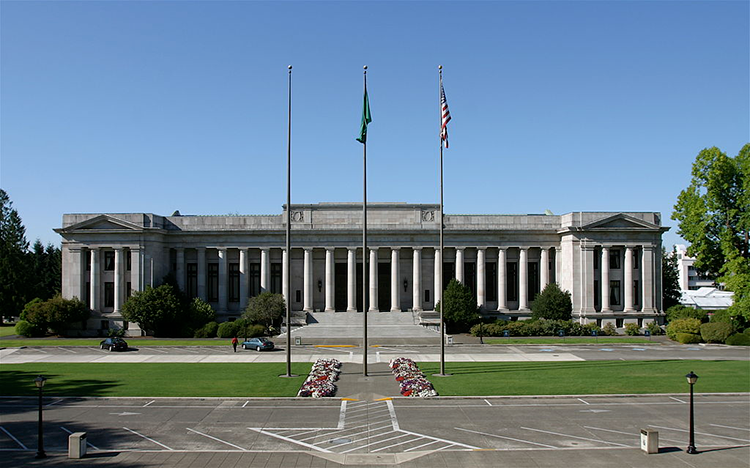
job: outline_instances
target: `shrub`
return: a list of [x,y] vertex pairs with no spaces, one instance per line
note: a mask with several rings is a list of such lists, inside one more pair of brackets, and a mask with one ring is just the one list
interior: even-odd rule
[[27,337],[35,337],[44,336],[44,330],[37,326],[25,320],[21,320],[15,325],[15,330],[16,334]]
[[117,329],[111,328],[109,328],[108,331],[107,336],[110,337],[124,337],[126,333],[126,329],[122,328]]
[[541,293],[537,295],[532,305],[532,319],[565,320],[570,320],[572,316],[572,304],[570,291],[562,291],[556,283],[549,283]]
[[724,343],[728,345],[739,346],[750,346],[750,334],[744,333],[738,333],[728,337]]
[[657,323],[655,321],[653,322],[649,322],[646,327],[649,332],[653,335],[662,335],[665,333],[661,326]]
[[283,295],[269,292],[264,292],[250,299],[242,318],[252,323],[263,325],[269,329],[282,318],[286,310],[286,306]]
[[184,306],[179,293],[167,283],[156,288],[148,286],[142,291],[136,291],[124,304],[122,308],[122,315],[127,321],[138,323],[141,329],[153,332],[156,336],[172,336],[184,333],[185,323],[181,318]]
[[728,323],[732,326],[733,332],[737,333],[744,329],[745,325],[745,320],[744,316],[740,315],[733,314],[731,310],[727,309],[722,310],[718,310],[713,313],[711,317],[711,323],[720,322]]
[[206,302],[201,299],[196,297],[191,301],[188,309],[190,317],[190,322],[191,328],[199,329],[207,324],[215,321],[216,313],[209,303]]
[[477,305],[475,296],[467,286],[458,281],[454,278],[449,283],[443,295],[443,300],[436,305],[436,311],[440,311],[443,306],[441,302],[445,304],[445,308],[443,312],[443,318],[447,326],[454,332],[468,329],[479,318]]
[[610,322],[608,322],[603,326],[601,330],[601,334],[605,336],[615,336],[618,334],[615,325]]
[[680,333],[682,332],[676,334],[676,341],[682,344],[688,344],[699,343],[701,342],[701,338],[699,335],[690,333]]
[[640,327],[635,323],[628,323],[626,324],[625,325],[625,331],[626,335],[631,336],[636,336],[640,335]]
[[206,324],[202,327],[196,330],[194,334],[194,338],[212,338],[217,336],[217,333],[219,326],[218,322],[213,321]]
[[706,311],[681,305],[676,305],[669,308],[666,312],[666,316],[667,322],[671,322],[675,320],[687,318],[693,318],[697,319],[701,322],[708,322],[708,316]]
[[224,322],[218,325],[217,334],[218,338],[231,338],[237,336],[239,336],[238,331],[238,320],[233,322]]
[[248,325],[245,329],[247,338],[262,336],[266,335],[266,330],[265,326],[258,324]]
[[668,337],[673,340],[677,340],[677,334],[684,333],[699,335],[701,322],[695,318],[683,318],[681,319],[677,319],[669,323],[666,330]]
[[711,322],[709,323],[705,323],[700,326],[700,334],[703,340],[704,341],[710,343],[724,343],[728,337],[733,334],[733,328],[730,323],[722,322]]

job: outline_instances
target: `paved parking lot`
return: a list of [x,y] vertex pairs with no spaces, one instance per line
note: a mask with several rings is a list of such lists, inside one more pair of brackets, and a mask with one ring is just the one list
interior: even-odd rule
[[[683,453],[688,441],[688,404],[684,396],[541,398],[388,399],[376,401],[330,400],[152,399],[53,399],[45,401],[45,449],[53,456],[48,463],[63,461],[70,432],[87,431],[90,452],[94,457],[86,463],[111,462],[123,456],[163,457],[172,458],[178,453],[192,457],[233,453],[245,456],[283,452],[288,457],[274,465],[265,457],[259,466],[284,466],[296,455],[294,466],[317,466],[313,460],[323,460],[329,466],[352,462],[363,465],[410,460],[410,466],[435,466],[435,456],[442,460],[456,456],[466,464],[479,456],[475,453],[491,451],[495,458],[480,455],[490,464],[473,466],[545,466],[544,460],[561,460],[574,454],[604,461],[634,456],[632,465],[594,463],[587,466],[672,466],[670,460],[691,466],[746,467],[750,465],[750,395],[697,395],[696,400],[696,445],[702,454],[690,455]],[[6,456],[2,466],[14,466],[21,459],[29,460],[36,449],[36,403],[33,399],[1,399],[0,449]],[[654,456],[640,453],[640,429],[658,430],[662,453]],[[518,459],[518,465],[503,465],[508,458]]]

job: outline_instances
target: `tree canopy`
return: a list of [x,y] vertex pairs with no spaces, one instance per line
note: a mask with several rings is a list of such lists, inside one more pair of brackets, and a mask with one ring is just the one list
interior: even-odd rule
[[157,336],[179,335],[182,330],[181,321],[185,317],[180,317],[184,307],[177,292],[168,283],[155,288],[148,286],[142,291],[136,291],[124,304],[122,308],[122,315],[126,320],[137,323],[144,330],[151,331]]
[[678,222],[678,233],[690,243],[687,254],[696,257],[695,268],[717,278],[727,289],[735,292],[735,302],[732,309],[750,319],[750,142],[740,150],[736,157],[729,157],[716,147],[705,149],[698,154],[693,164],[691,184],[680,193],[672,218]]
[[572,316],[572,303],[570,291],[562,291],[556,283],[549,283],[541,293],[537,295],[532,305],[532,318],[536,319],[559,320],[571,320]]
[[278,322],[286,311],[286,307],[283,295],[269,292],[264,292],[249,299],[248,304],[244,313],[243,318],[253,323],[259,324],[264,326],[270,330],[274,323]]
[[444,292],[442,303],[436,304],[436,310],[440,310],[444,302],[445,308],[443,311],[443,319],[447,327],[456,331],[467,329],[479,318],[476,298],[468,286],[463,284],[454,278],[449,283]]
[[679,304],[681,294],[679,284],[678,261],[676,251],[668,254],[662,246],[662,297],[663,301],[662,306],[665,311],[673,306]]

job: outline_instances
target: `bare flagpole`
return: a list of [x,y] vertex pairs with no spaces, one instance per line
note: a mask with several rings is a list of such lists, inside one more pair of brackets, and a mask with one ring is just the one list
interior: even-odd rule
[[287,165],[287,193],[286,216],[286,259],[285,261],[286,275],[285,281],[287,285],[287,297],[285,297],[286,307],[286,333],[287,337],[286,344],[286,374],[282,377],[297,377],[291,373],[291,301],[289,296],[291,288],[291,270],[290,266],[291,260],[291,100],[292,96],[291,92],[292,82],[292,66],[288,65],[288,124]]

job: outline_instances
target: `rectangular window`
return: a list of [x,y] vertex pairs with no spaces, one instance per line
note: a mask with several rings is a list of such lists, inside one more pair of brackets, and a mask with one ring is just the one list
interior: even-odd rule
[[187,284],[186,291],[188,298],[192,298],[197,297],[197,263],[187,263]]
[[594,265],[593,266],[594,270],[599,269],[599,264],[600,252],[599,250],[595,250],[594,252],[593,261]]
[[124,251],[126,252],[124,253],[126,261],[126,269],[127,271],[131,271],[132,267],[132,254],[130,250],[129,249]]
[[296,290],[295,298],[295,302],[300,303],[302,299],[301,298],[301,292],[300,290]]
[[633,255],[632,259],[633,269],[639,269],[640,267],[640,251],[636,249],[633,249]]
[[600,305],[600,295],[599,282],[598,280],[594,280],[594,291],[593,289],[594,295],[594,303],[595,307],[599,307]]
[[254,297],[261,293],[260,281],[260,277],[261,267],[260,263],[249,263],[249,297]]
[[115,252],[113,251],[104,251],[104,270],[107,271],[112,271],[114,270],[115,262]]
[[230,263],[229,266],[229,294],[228,294],[230,302],[239,302],[240,298],[240,278],[239,263]]
[[633,285],[633,293],[634,303],[635,305],[639,305],[641,304],[641,300],[640,295],[641,290],[639,286],[639,282],[638,280],[634,280]]
[[91,284],[90,282],[86,282],[86,293],[85,302],[87,306],[87,307],[91,308]]
[[91,251],[89,250],[87,250],[85,256],[86,267],[86,271],[90,271],[91,269]]
[[528,262],[528,277],[527,292],[529,301],[533,301],[539,292],[540,285],[539,270],[539,262]]
[[430,290],[424,290],[424,302],[426,303],[430,302]]
[[104,307],[114,307],[114,282],[104,282]]
[[282,263],[271,263],[271,292],[273,293],[282,294]]
[[610,250],[609,257],[609,265],[610,269],[620,269],[620,250],[618,250],[612,249],[614,250]]
[[207,294],[209,302],[218,302],[219,284],[219,263],[208,263],[208,288]]
[[497,301],[497,263],[487,263],[486,266],[486,281],[485,279],[486,297],[487,301]]
[[131,282],[127,282],[126,285],[126,300],[131,297],[132,293],[132,284]]
[[610,305],[617,306],[621,305],[621,297],[620,280],[610,280]]
[[506,296],[508,301],[518,301],[518,279],[517,262],[507,262],[506,267],[507,275],[506,292]]

